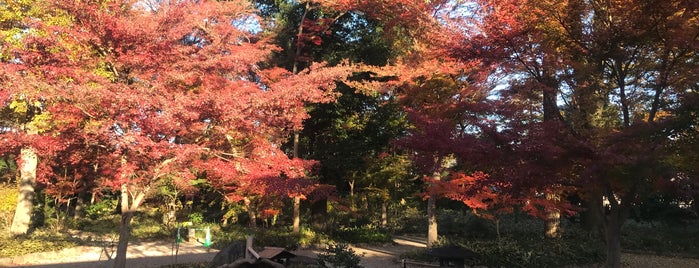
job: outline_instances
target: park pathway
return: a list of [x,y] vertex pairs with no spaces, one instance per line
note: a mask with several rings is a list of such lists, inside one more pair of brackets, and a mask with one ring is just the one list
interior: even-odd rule
[[[82,246],[64,249],[59,251],[35,253],[8,258],[0,258],[0,267],[65,268],[106,268],[113,267],[113,258],[116,254],[116,247],[109,242],[102,245]],[[183,243],[177,244],[172,241],[153,241],[149,242],[130,242],[127,253],[127,267],[141,268],[150,267],[159,267],[172,264],[207,262],[213,259],[218,250],[208,248],[196,243]]]
[[[34,253],[21,256],[0,259],[0,267],[53,268],[107,268],[112,267],[115,248],[112,243],[103,243],[102,245],[82,246],[64,249],[59,251]],[[139,268],[158,267],[174,264],[208,262],[212,260],[218,250],[207,248],[198,243],[185,243],[176,244],[172,241],[153,241],[149,242],[130,242],[127,257],[127,267]],[[394,242],[383,245],[355,245],[351,247],[358,254],[362,256],[361,264],[367,268],[375,267],[382,268],[403,267],[400,263],[400,255],[405,252],[417,250],[426,246],[419,237],[395,237]],[[321,250],[301,249],[293,252],[299,255],[315,258]]]
[[[367,268],[385,268],[404,267],[401,258],[401,254],[408,252],[412,252],[426,249],[426,238],[414,236],[397,236],[393,239],[393,243],[381,245],[367,245],[361,244],[351,246],[354,251],[362,257],[360,264]],[[412,265],[411,267],[424,267],[420,266]]]
[[[0,258],[0,267],[53,268],[110,268],[114,265],[112,259],[115,254],[112,243],[104,243],[101,245],[81,246],[58,251],[35,253],[8,258]],[[196,242],[175,244],[174,241],[152,241],[150,242],[133,242],[129,244],[127,256],[127,268],[140,268],[161,267],[173,264],[210,262],[219,250],[207,248]],[[367,268],[395,268],[404,267],[401,261],[401,254],[426,249],[425,238],[414,236],[396,236],[392,243],[380,245],[371,245],[359,244],[350,246],[354,251],[362,257],[361,264]],[[680,268],[690,268],[699,267],[699,259],[666,257],[624,253],[622,257],[622,267],[645,268],[663,268],[667,267]],[[299,255],[315,258],[321,250],[301,249],[293,252]],[[407,265],[412,268],[431,266]],[[592,265],[587,267],[593,268],[602,266]]]

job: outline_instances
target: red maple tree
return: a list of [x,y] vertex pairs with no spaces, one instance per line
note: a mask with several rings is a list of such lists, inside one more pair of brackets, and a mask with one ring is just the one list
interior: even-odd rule
[[[23,75],[12,75],[21,86],[2,93],[7,98],[26,96],[41,100],[56,120],[51,129],[38,136],[47,139],[57,136],[67,147],[63,157],[76,164],[73,174],[79,174],[78,163],[91,163],[97,176],[92,178],[100,188],[121,192],[122,220],[115,267],[124,267],[131,218],[155,183],[165,176],[178,178],[177,184],[186,186],[189,179],[204,177],[234,201],[272,193],[284,195],[305,191],[311,183],[304,180],[307,171],[305,162],[291,159],[280,150],[280,144],[293,131],[299,129],[307,116],[303,106],[307,103],[333,100],[335,81],[347,74],[346,68],[315,64],[296,75],[278,68],[264,69],[262,64],[276,48],[251,30],[233,23],[237,20],[255,18],[253,8],[246,1],[183,1],[169,4],[149,5],[134,1],[86,2],[54,1],[51,6],[68,14],[71,20],[64,25],[48,25],[34,20],[31,26],[38,34],[26,38],[24,48],[16,51],[18,65],[6,64],[2,67]],[[63,194],[60,188],[79,186],[60,179],[69,177],[56,174],[51,182],[52,191]],[[47,158],[42,164],[56,163]]]

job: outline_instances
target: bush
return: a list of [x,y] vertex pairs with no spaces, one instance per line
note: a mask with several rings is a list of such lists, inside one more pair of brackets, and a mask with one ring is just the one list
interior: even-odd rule
[[297,249],[300,245],[300,239],[299,235],[292,233],[285,229],[258,229],[253,232],[254,239],[254,243],[255,247],[259,247],[266,246],[287,248],[285,249],[293,250]]
[[[559,239],[545,239],[543,221],[522,214],[518,215],[508,215],[501,217],[501,229],[502,237],[499,241],[493,231],[495,225],[489,221],[471,217],[455,215],[454,218],[461,218],[461,231],[452,231],[450,235],[443,237],[441,243],[458,245],[471,250],[479,254],[481,258],[469,264],[474,265],[492,267],[551,267],[578,266],[596,264],[604,260],[605,254],[605,244],[599,239],[591,238],[587,232],[563,222],[564,227],[563,237]],[[422,261],[435,260],[428,256],[420,255],[424,252],[414,252],[405,257]],[[449,225],[458,226],[459,221],[453,220]]]
[[165,238],[169,237],[172,233],[166,226],[161,224],[160,218],[156,218],[143,214],[139,214],[138,216],[134,217],[131,226],[132,230],[132,234],[134,238],[143,239],[150,239]]
[[187,217],[189,221],[196,225],[196,224],[200,224],[204,222],[204,217],[203,213],[199,212],[191,212]]
[[462,241],[459,245],[474,251],[482,257],[471,264],[476,265],[482,265],[490,267],[560,267],[570,265],[587,265],[597,263],[604,260],[604,245],[600,242],[577,238],[568,237],[563,239],[549,240],[539,237],[529,236],[531,237],[506,238],[499,240],[476,240]]
[[65,248],[77,246],[77,244],[75,240],[65,234],[48,230],[37,230],[31,234],[17,237],[3,236],[0,240],[0,257],[18,256],[38,252],[43,252],[59,250]]
[[634,251],[651,252],[662,255],[684,255],[695,258],[699,257],[699,241],[695,238],[699,236],[699,227],[696,223],[692,224],[688,224],[682,227],[676,226],[654,226],[638,224],[634,222],[629,222],[622,227],[622,248]]
[[120,215],[110,215],[108,216],[104,216],[94,220],[88,218],[84,219],[85,223],[78,225],[81,227],[80,230],[94,233],[99,234],[118,234],[120,221],[121,218]]
[[115,214],[117,205],[117,200],[110,198],[104,198],[93,204],[86,207],[85,212],[86,216],[91,219],[95,220]]
[[18,190],[16,186],[12,184],[8,184],[2,183],[0,186],[0,225],[4,230],[11,225],[14,214],[15,208],[16,210]]
[[350,243],[388,243],[392,242],[392,236],[387,230],[370,226],[363,227],[343,227],[333,231],[332,233],[332,237],[340,241]]
[[363,268],[359,263],[361,259],[359,255],[358,255],[346,244],[340,244],[330,244],[327,249],[322,252],[318,254],[318,261],[321,267],[353,268]]
[[392,210],[395,213],[389,222],[392,229],[399,233],[420,233],[424,232],[427,228],[427,220],[425,212],[421,211],[417,208],[412,206],[402,206]]

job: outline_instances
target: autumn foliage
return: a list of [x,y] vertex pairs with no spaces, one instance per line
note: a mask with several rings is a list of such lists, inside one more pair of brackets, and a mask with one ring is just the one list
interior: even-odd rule
[[[505,213],[526,212],[555,225],[560,217],[577,213],[596,214],[600,222],[592,227],[605,234],[610,266],[619,266],[620,229],[632,209],[660,191],[684,202],[696,197],[697,100],[698,5],[692,1],[678,0],[587,1],[483,0],[470,1],[354,0],[278,1],[80,1],[22,1],[0,5],[0,154],[18,156],[22,150],[33,150],[39,157],[36,180],[59,202],[67,202],[81,193],[121,192],[124,215],[136,211],[152,188],[165,178],[191,195],[199,189],[194,184],[203,183],[228,203],[243,205],[251,217],[275,218],[286,198],[321,200],[334,189],[315,180],[322,161],[344,171],[324,175],[324,180],[348,183],[353,197],[356,180],[366,180],[366,192],[380,193],[384,215],[396,181],[410,177],[423,179],[415,183],[433,211],[437,197],[460,201],[476,214],[492,220]],[[302,137],[300,142],[326,144],[356,140],[366,153],[340,148],[314,161],[297,152],[300,132],[318,137]],[[393,109],[382,123],[366,115],[386,107]],[[338,84],[348,98],[356,96],[357,100],[338,103]],[[374,131],[379,141],[352,135]],[[361,164],[328,162],[346,156]],[[344,49],[368,54],[349,58]],[[354,61],[371,61],[373,65],[351,64],[343,56]],[[383,169],[398,160],[401,169]],[[295,135],[294,152],[287,148]]]

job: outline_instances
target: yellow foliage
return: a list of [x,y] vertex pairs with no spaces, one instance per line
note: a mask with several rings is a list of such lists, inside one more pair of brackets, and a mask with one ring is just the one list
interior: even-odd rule
[[51,129],[53,125],[53,117],[50,113],[46,112],[43,112],[43,113],[36,115],[32,118],[31,122],[28,123],[27,128],[33,132],[38,133],[42,133],[47,131]]
[[4,184],[0,184],[0,224],[8,226],[10,225],[16,208],[17,202],[18,189],[15,185],[7,184],[2,183]]
[[24,115],[25,114],[28,112],[28,106],[26,102],[26,101],[19,99],[15,99],[10,103],[9,107],[13,112]]
[[22,46],[22,38],[27,35],[36,34],[41,34],[29,29],[28,31],[26,23],[28,18],[41,21],[49,25],[59,25],[64,26],[69,25],[73,22],[73,18],[61,11],[48,7],[48,1],[36,0],[15,0],[11,1],[2,1],[0,5],[0,42],[2,42],[2,46],[0,46],[0,60],[10,60],[12,56],[11,49]]

